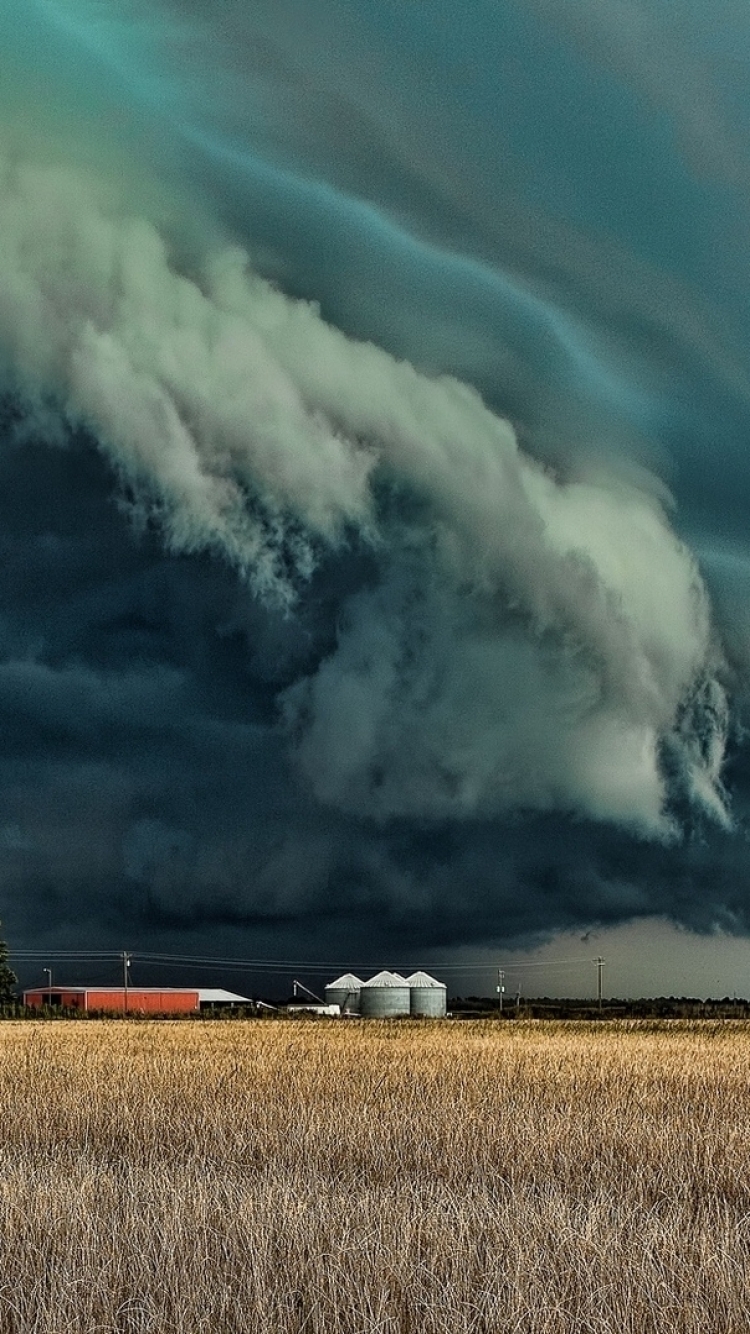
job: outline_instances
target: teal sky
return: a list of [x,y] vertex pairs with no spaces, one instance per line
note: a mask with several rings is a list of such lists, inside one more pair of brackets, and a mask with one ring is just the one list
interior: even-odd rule
[[0,356],[3,379],[0,628],[0,826],[1,918],[24,946],[42,928],[49,949],[76,936],[187,945],[200,933],[221,952],[287,956],[307,940],[322,959],[374,940],[384,962],[397,941],[438,960],[494,945],[510,951],[599,930],[625,960],[654,960],[665,939],[684,973],[731,993],[750,919],[746,713],[750,639],[748,283],[750,16],[736,0],[704,6],[686,0],[420,0],[253,0],[97,0],[31,0],[0,6],[3,203],[0,207]]

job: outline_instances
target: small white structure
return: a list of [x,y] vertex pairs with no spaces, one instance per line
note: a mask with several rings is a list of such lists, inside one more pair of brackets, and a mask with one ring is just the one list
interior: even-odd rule
[[338,1004],[325,1004],[302,1003],[298,1004],[291,1004],[286,1007],[286,1012],[290,1017],[294,1017],[295,1015],[307,1013],[330,1018],[335,1018],[340,1016],[341,1010]]

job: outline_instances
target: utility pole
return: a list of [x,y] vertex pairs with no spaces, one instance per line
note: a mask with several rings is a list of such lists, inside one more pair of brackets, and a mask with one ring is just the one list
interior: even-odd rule
[[127,951],[123,951],[121,956],[122,960],[123,972],[124,1000],[124,1012],[128,1012],[128,991],[129,981],[128,972],[131,961],[131,957]]
[[503,969],[498,969],[498,982],[497,989],[498,997],[499,1015],[502,1015],[503,1011],[503,1005],[504,983],[505,973]]
[[602,957],[598,956],[595,961],[597,968],[597,997],[598,1009],[602,1010],[602,972],[605,961]]
[[48,1003],[51,1007],[52,1001],[52,987],[53,989],[52,971],[52,967],[45,967],[42,971],[48,976],[48,985],[49,989],[48,996]]

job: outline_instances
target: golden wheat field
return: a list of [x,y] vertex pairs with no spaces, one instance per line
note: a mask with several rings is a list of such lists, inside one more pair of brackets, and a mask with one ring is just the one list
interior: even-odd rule
[[4,1334],[413,1334],[648,1334],[746,1334],[750,1326],[750,1026],[741,1023],[647,1024],[219,1022],[146,1022],[0,1024],[0,1331]]

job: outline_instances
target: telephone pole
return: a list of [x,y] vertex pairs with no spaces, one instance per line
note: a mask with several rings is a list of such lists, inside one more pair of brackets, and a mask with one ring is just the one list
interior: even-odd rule
[[498,983],[497,988],[498,998],[499,1014],[502,1015],[503,1011],[503,1005],[504,983],[505,973],[503,969],[498,969]]
[[597,968],[597,997],[598,1009],[602,1010],[602,972],[605,961],[602,957],[598,956],[595,961]]
[[131,957],[127,951],[123,951],[121,956],[122,960],[123,972],[124,1000],[124,1012],[128,1012],[128,991],[129,981],[128,972],[131,961]]

